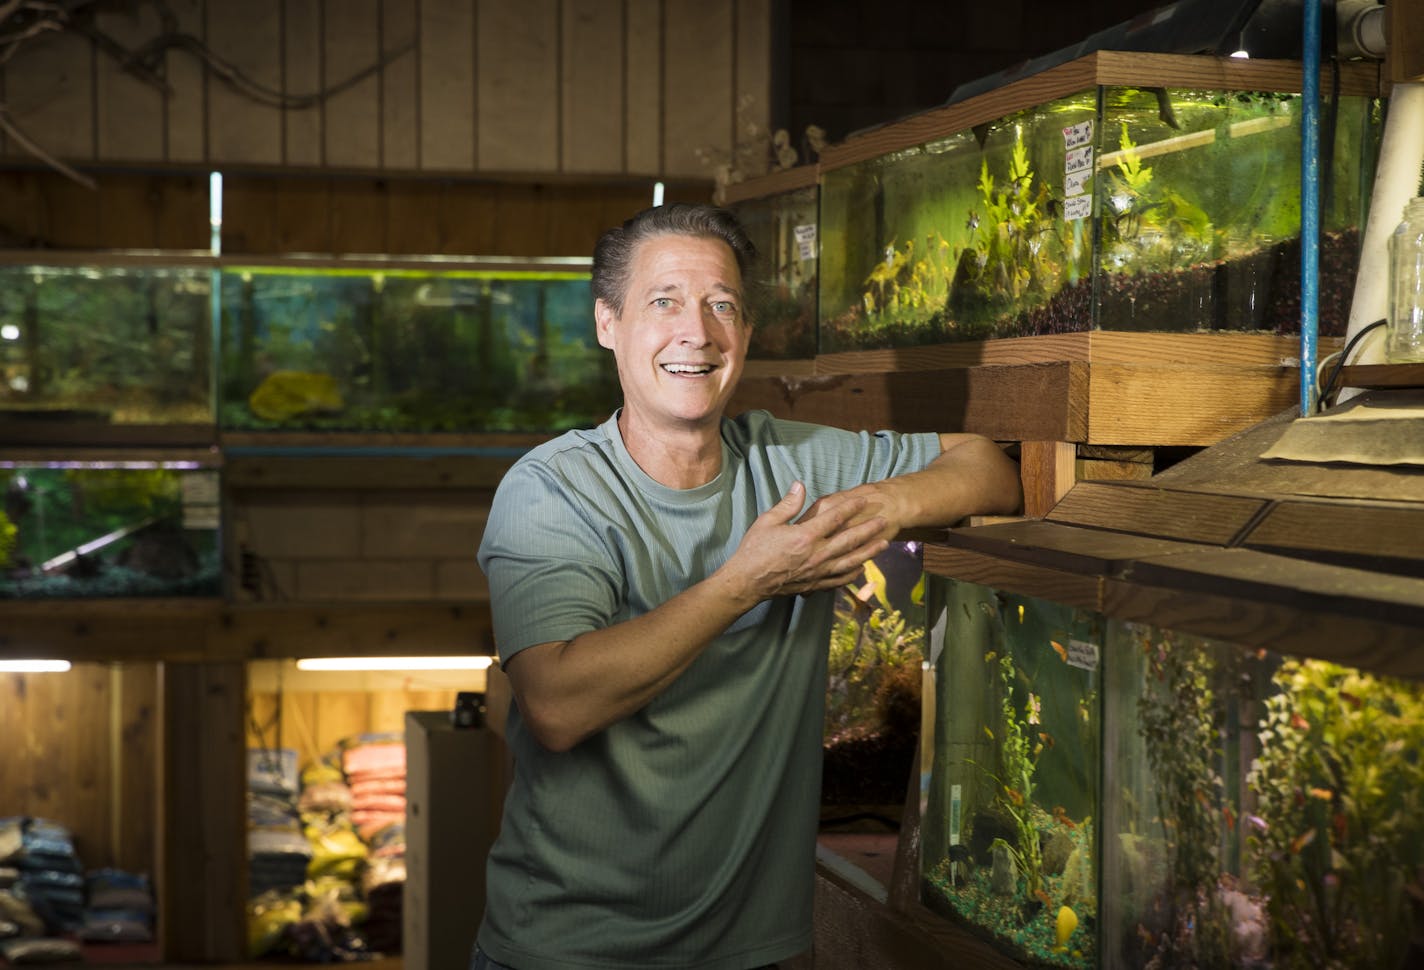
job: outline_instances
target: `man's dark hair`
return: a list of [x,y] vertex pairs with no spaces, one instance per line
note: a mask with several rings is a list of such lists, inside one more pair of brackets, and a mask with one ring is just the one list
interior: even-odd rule
[[621,315],[631,272],[632,255],[641,242],[660,235],[679,235],[715,239],[726,243],[734,255],[745,286],[756,257],[756,248],[735,216],[728,210],[710,205],[671,203],[643,210],[624,222],[622,226],[605,231],[595,246],[592,270],[592,291],[595,298],[604,301],[616,314]]

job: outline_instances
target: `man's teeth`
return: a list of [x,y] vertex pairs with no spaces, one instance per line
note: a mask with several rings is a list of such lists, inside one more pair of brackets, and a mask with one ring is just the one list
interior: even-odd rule
[[662,365],[664,369],[670,373],[679,374],[702,374],[709,373],[712,369],[711,365],[705,364],[680,364],[671,363]]

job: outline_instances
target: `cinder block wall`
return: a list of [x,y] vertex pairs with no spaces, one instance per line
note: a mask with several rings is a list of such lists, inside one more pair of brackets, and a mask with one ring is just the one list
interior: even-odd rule
[[474,559],[488,513],[489,493],[483,490],[355,490],[251,491],[236,496],[230,511],[234,548],[227,550],[234,574],[233,598],[243,601],[293,601],[302,602],[359,601],[488,600],[488,586]]

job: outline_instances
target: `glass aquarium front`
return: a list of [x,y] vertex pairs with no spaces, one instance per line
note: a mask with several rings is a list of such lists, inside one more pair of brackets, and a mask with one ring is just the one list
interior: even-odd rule
[[530,261],[516,265],[486,267],[305,266],[225,267],[221,275],[220,424],[224,430],[447,432],[555,431],[595,424],[609,415],[619,400],[612,359],[595,341],[588,260]]
[[0,266],[0,418],[7,422],[64,422],[114,424],[211,424],[211,271],[203,267],[135,265],[79,266],[33,264]]
[[921,890],[925,904],[991,940],[1026,965],[1119,968],[1404,968],[1424,960],[1424,692],[1420,685],[1138,623],[1128,623],[967,583],[932,577],[924,736]]
[[864,565],[859,580],[838,590],[829,650],[822,787],[823,820],[869,817],[898,828],[910,780],[919,736],[925,613],[921,542],[898,541]]
[[218,471],[192,462],[0,462],[0,482],[4,491],[4,508],[0,512],[0,598],[71,598],[221,596]]
[[[822,172],[820,351],[831,352],[1101,329],[1125,331],[1293,331],[1299,328],[1301,96],[1295,94],[1104,86],[1049,102],[900,152]],[[1380,102],[1364,96],[1340,96],[1333,106],[1323,154],[1320,333],[1337,336],[1345,332],[1359,236],[1380,128]]]
[[1027,966],[1096,967],[1099,853],[1096,842],[1099,790],[1100,620],[1090,612],[935,576],[929,584],[930,631],[923,722],[921,888],[925,905],[989,939]]
[[758,275],[750,282],[748,294],[754,327],[749,352],[751,359],[792,359],[813,357],[817,351],[816,320],[818,273],[818,188],[814,185],[730,204],[758,250]]

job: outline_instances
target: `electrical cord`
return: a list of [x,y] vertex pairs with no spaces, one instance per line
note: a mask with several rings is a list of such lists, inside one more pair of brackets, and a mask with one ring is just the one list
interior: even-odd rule
[[1327,357],[1323,364],[1328,364],[1330,360],[1338,357],[1323,388],[1319,390],[1316,407],[1317,411],[1324,409],[1326,400],[1335,392],[1335,385],[1351,352],[1365,335],[1377,328],[1384,326],[1387,321],[1382,318],[1367,325],[1361,329],[1350,339],[1342,350]]

